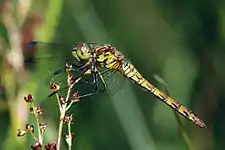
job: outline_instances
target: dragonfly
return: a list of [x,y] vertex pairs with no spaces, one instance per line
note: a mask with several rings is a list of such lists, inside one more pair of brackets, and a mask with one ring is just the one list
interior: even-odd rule
[[[192,122],[199,127],[206,128],[206,126],[202,119],[196,114],[185,106],[168,95],[160,90],[150,82],[144,78],[141,74],[131,62],[127,59],[125,57],[117,48],[109,44],[85,43],[80,43],[78,44],[69,46],[68,49],[73,51],[68,56],[62,57],[64,56],[53,57],[54,59],[58,59],[58,57],[60,61],[69,61],[76,62],[76,64],[72,64],[76,72],[83,72],[86,70],[90,70],[91,78],[89,82],[84,82],[88,85],[94,87],[92,93],[98,93],[99,91],[103,91],[112,84],[112,78],[109,72],[113,72],[123,78],[129,80],[157,98],[181,115]],[[64,46],[60,46],[56,44],[52,43],[33,41],[28,44],[30,48],[31,47],[37,47],[41,48],[45,47],[49,47],[54,50],[53,54],[57,53],[56,48],[62,51],[63,49],[65,50]],[[60,71],[56,71],[52,74],[60,74],[60,72],[64,72],[62,68]],[[103,86],[103,90],[99,88]],[[37,58],[35,61],[39,61]],[[79,74],[82,75],[82,73]]]

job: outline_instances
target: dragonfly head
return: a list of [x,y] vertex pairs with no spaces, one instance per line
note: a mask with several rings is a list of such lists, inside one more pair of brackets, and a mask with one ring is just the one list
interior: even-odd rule
[[85,60],[89,60],[91,57],[91,51],[86,43],[81,43],[83,44],[79,44],[75,47],[74,48],[72,53],[75,58],[79,61]]

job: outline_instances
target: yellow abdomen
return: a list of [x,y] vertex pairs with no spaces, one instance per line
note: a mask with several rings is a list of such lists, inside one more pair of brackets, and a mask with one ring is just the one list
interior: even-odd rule
[[136,84],[140,86],[147,91],[155,96],[163,102],[172,108],[185,117],[190,120],[200,127],[206,127],[203,121],[195,114],[186,107],[181,104],[169,96],[158,89],[152,84],[145,79],[133,65],[127,62],[123,62],[121,66],[123,66],[122,67],[120,71],[125,77],[131,80]]

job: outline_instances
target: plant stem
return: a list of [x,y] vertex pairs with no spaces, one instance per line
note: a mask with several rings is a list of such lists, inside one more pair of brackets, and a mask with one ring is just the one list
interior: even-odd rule
[[[63,119],[65,115],[66,108],[66,104],[63,104],[61,114],[60,113],[60,121],[58,133],[57,147],[57,150],[60,150],[61,137],[63,125]],[[61,118],[62,117],[63,115],[63,118]]]
[[[63,103],[61,108],[62,108],[60,111],[60,120],[58,134],[57,146],[57,150],[60,150],[61,137],[62,133],[63,123],[65,115],[67,108],[67,103]],[[66,98],[65,102],[66,101],[68,101],[70,96],[71,90],[73,88],[72,84],[68,89],[67,95]],[[57,92],[56,95],[58,100],[59,100],[59,96]]]
[[32,102],[32,107],[34,111],[34,116],[36,120],[38,131],[38,141],[42,146],[43,144],[43,138],[40,128],[40,124],[39,126],[40,123],[38,115],[35,107],[33,103]]
[[38,139],[34,134],[35,133],[30,133],[36,142],[39,142]]
[[69,138],[68,145],[68,149],[71,150],[72,146],[72,140],[71,127],[71,123],[68,123],[68,130]]

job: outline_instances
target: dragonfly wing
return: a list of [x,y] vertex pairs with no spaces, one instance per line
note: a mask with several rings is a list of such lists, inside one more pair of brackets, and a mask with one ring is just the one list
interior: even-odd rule
[[74,64],[75,65],[80,63],[72,56],[73,45],[65,44],[52,43],[44,42],[30,42],[29,44],[28,42],[24,48],[25,54],[24,53],[25,57],[24,63],[27,68],[34,70],[40,69],[41,68],[43,72],[41,73],[45,73],[50,74],[59,69],[65,68],[65,64],[66,62]]
[[122,88],[124,84],[123,83],[125,82],[125,78],[117,71],[116,70],[112,70],[104,68],[100,68],[99,71],[99,79],[101,82],[99,86],[101,90],[102,89],[105,87],[105,91],[104,93],[108,95],[112,95],[116,93],[115,92]]
[[[120,74],[116,71],[111,70],[101,68],[103,69],[98,69],[99,72],[96,74],[96,78],[97,82],[94,83],[94,81],[92,73],[91,74],[83,75],[84,73],[82,70],[78,71],[71,71],[71,75],[75,76],[77,78],[82,77],[82,78],[72,89],[70,94],[72,94],[76,92],[78,92],[80,97],[86,97],[90,95],[92,96],[95,95],[108,96],[112,95],[118,90],[122,87],[123,83],[125,80],[125,78]],[[66,97],[68,89],[67,82],[67,75],[65,72],[53,76],[52,79],[55,83],[60,83],[61,87],[61,89],[59,91],[60,96]],[[97,90],[96,88],[97,86]]]
[[25,58],[24,63],[26,68],[37,77],[40,78],[41,76],[41,80],[45,82],[44,84],[48,84],[49,86],[49,83],[55,74],[59,74],[60,73],[65,72],[65,64],[68,63],[73,64],[73,66],[77,66],[81,64],[72,56],[72,51],[74,46],[71,44],[60,44],[56,43],[40,42],[31,42],[26,44],[23,48],[25,53],[24,54]]
[[[72,51],[74,47],[72,44],[63,44],[43,42],[31,42],[24,47],[26,51],[31,51],[33,55],[25,55],[25,65],[29,68],[36,71],[41,73],[45,81],[49,85],[50,82],[61,83],[61,90],[58,92],[64,97],[67,93],[67,75],[65,71],[65,66],[66,62],[72,64],[76,70],[76,66],[80,66],[80,64],[72,55]],[[78,78],[82,76],[82,80],[73,88],[71,93],[78,91],[81,96],[89,93],[104,94],[110,95],[115,93],[122,85],[122,84],[125,79],[122,75],[117,72],[117,71],[104,68],[98,68],[98,72],[96,75],[97,81],[98,79],[97,92],[95,88],[96,86],[93,82],[93,78],[92,74],[87,75],[83,76],[84,70],[76,71],[72,71],[71,74]]]
[[[78,92],[81,97],[82,97],[91,93],[93,94],[97,94],[95,88],[93,81],[93,77],[92,74],[90,74],[84,75],[84,70],[76,70],[74,67],[74,70],[73,70],[69,73],[77,79],[80,78],[82,79],[73,87],[70,93],[71,94],[76,93],[74,92]],[[60,85],[60,90],[58,92],[60,96],[65,97],[66,97],[68,89],[68,83],[67,81],[68,77],[66,72],[60,72],[60,73],[52,75],[50,81],[54,83],[59,83]],[[69,95],[71,96],[73,95]]]

